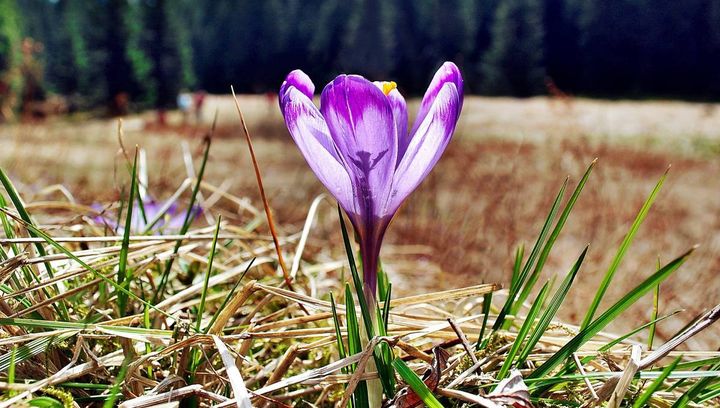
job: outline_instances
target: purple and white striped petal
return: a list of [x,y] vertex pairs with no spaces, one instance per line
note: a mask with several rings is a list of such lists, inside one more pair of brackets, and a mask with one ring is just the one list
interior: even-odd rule
[[369,81],[362,77],[341,75],[325,87],[321,96],[321,111],[340,156],[353,181],[359,213],[366,217],[383,217],[382,208],[389,194],[395,169],[397,154],[397,135],[392,108],[388,99],[382,91]]
[[398,151],[396,163],[399,163],[406,150],[410,140],[410,136],[408,132],[408,113],[405,99],[397,89],[393,89],[387,96],[390,102],[394,117],[398,138]]
[[391,105],[398,137],[398,155],[397,162],[399,162],[406,149],[409,142],[408,125],[408,114],[406,101],[400,92],[398,91],[394,82],[374,81],[373,84],[385,93]]
[[440,91],[446,83],[454,83],[458,94],[459,103],[458,116],[462,107],[464,89],[462,76],[457,66],[451,62],[445,62],[435,74],[424,96],[412,129],[410,133],[410,138],[412,138],[430,111]]
[[346,212],[357,212],[354,190],[348,172],[338,159],[327,125],[320,112],[308,96],[291,85],[286,91],[281,104],[286,125],[291,135],[310,167],[322,183],[338,201]]
[[446,82],[437,94],[431,107],[418,127],[409,144],[405,154],[398,165],[393,182],[393,190],[386,208],[387,214],[394,214],[405,199],[423,180],[432,169],[439,159],[447,146],[455,129],[461,108],[461,104],[458,91],[454,83]]
[[290,72],[281,86],[278,94],[281,111],[284,97],[287,91],[291,86],[294,87],[305,95],[311,100],[312,100],[314,94],[315,88],[314,84],[310,78],[301,70],[297,69]]

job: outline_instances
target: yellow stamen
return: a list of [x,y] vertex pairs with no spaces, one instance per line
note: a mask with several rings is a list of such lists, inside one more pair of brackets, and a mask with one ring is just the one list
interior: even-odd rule
[[388,82],[382,82],[382,89],[383,93],[387,96],[393,90],[397,88],[397,86],[396,82],[392,81]]

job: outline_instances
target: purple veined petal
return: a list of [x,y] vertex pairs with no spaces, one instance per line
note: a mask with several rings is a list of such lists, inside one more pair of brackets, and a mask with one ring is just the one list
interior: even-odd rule
[[410,141],[410,136],[408,132],[408,116],[407,105],[405,99],[397,89],[393,89],[388,95],[389,100],[393,111],[398,138],[398,150],[396,163],[398,165],[405,152]]
[[342,161],[352,179],[356,192],[358,210],[366,217],[382,217],[382,208],[390,192],[397,156],[397,131],[390,102],[383,92],[363,77],[341,75],[325,87],[321,96],[321,111]]
[[390,103],[393,114],[398,137],[398,153],[396,163],[399,163],[407,148],[410,138],[408,131],[408,113],[406,101],[397,88],[395,82],[374,81],[373,84],[385,93]]
[[312,100],[314,94],[315,88],[314,84],[307,74],[306,74],[301,70],[297,69],[290,72],[281,86],[278,95],[278,100],[282,111],[283,109],[283,103],[284,97],[290,87],[294,87],[305,95],[311,100]]
[[312,113],[309,115],[315,119],[308,121],[309,129],[309,134],[316,138],[320,145],[324,147],[336,160],[340,161],[339,155],[330,135],[325,122],[320,112],[312,101],[312,94],[309,96],[291,85],[285,89],[280,99],[281,113],[285,116],[285,106],[291,99],[297,103],[304,105],[307,111]]
[[458,93],[459,103],[458,116],[462,107],[463,93],[463,80],[458,67],[453,62],[445,62],[435,74],[424,96],[412,129],[410,133],[411,137],[416,133],[418,128],[423,122],[430,111],[437,96],[444,85],[449,82],[454,84]]
[[457,89],[453,83],[449,82],[444,85],[437,94],[432,106],[412,138],[405,154],[398,166],[394,177],[392,194],[387,204],[387,214],[394,214],[405,199],[424,179],[438,161],[448,144],[455,129],[461,108],[461,100]]
[[317,108],[305,94],[293,87],[288,87],[283,105],[283,114],[287,128],[310,167],[322,183],[338,201],[347,212],[357,212],[353,191],[353,186],[348,172],[338,160],[325,121]]

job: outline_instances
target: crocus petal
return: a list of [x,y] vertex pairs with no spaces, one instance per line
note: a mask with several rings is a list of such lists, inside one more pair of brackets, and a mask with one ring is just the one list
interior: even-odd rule
[[325,87],[321,96],[321,112],[325,119],[332,138],[342,160],[352,179],[356,192],[358,211],[366,217],[383,217],[382,208],[389,195],[396,163],[397,151],[397,134],[391,105],[385,94],[369,81],[362,77],[341,75]]
[[322,183],[338,201],[347,212],[356,212],[353,188],[348,173],[338,160],[335,154],[335,149],[330,138],[328,128],[318,109],[306,95],[293,86],[286,91],[284,100],[281,104],[285,121],[291,135],[310,167]]
[[458,94],[459,106],[457,113],[459,115],[462,105],[463,95],[463,82],[461,74],[457,66],[451,62],[445,62],[435,74],[424,96],[412,130],[409,134],[414,135],[429,113],[440,91],[446,83],[454,83]]
[[283,105],[284,97],[290,87],[294,87],[305,95],[312,101],[315,87],[311,79],[303,71],[299,70],[294,70],[287,75],[285,80],[282,84],[278,96],[278,100],[280,104],[281,110],[283,110]]
[[420,184],[440,158],[451,138],[461,109],[461,104],[458,91],[453,82],[447,82],[438,92],[433,104],[410,141],[406,152],[399,164],[394,176],[392,193],[387,206],[387,211],[390,215],[396,211],[407,196]]
[[410,136],[408,132],[408,114],[406,102],[404,98],[397,89],[393,89],[387,96],[391,104],[398,136],[398,151],[396,163],[399,163],[406,150],[410,140]]
[[[399,162],[406,149],[409,142],[408,125],[408,114],[406,101],[400,92],[394,87],[396,83],[392,82],[393,89],[386,93],[387,97],[390,102],[398,135],[398,162]],[[384,86],[388,83],[387,82],[375,81],[372,83],[381,90],[385,90]]]

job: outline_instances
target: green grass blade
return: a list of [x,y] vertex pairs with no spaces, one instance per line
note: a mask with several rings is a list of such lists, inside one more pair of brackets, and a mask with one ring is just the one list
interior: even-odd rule
[[348,351],[349,355],[353,355],[362,352],[362,348],[359,323],[358,323],[356,311],[351,290],[349,284],[346,283],[345,288],[346,325],[347,326],[348,346]]
[[522,263],[524,256],[524,244],[520,244],[516,250],[514,261],[513,270],[511,280],[511,287],[518,287],[521,285],[518,281],[520,276],[520,274],[522,267]]
[[[7,379],[7,384],[13,384],[15,381],[15,373],[16,361],[17,347],[18,346],[14,345],[11,350],[10,357],[10,362],[8,370]],[[11,397],[15,395],[15,391],[11,390],[10,389],[8,395]]]
[[532,267],[540,252],[540,250],[548,235],[552,222],[557,214],[558,209],[568,183],[568,179],[566,179],[554,200],[550,211],[544,223],[540,233],[536,241],[530,254],[516,280],[511,285],[508,296],[493,326],[493,331],[497,331],[506,326],[505,318],[510,311],[514,303],[518,293],[524,284]]
[[[192,191],[190,199],[182,226],[178,234],[182,236],[186,234],[193,220],[192,216],[194,207],[204,175],[208,160],[211,143],[211,138],[207,137],[205,140],[205,147],[203,157],[197,177],[197,179]],[[166,262],[164,268],[158,288],[153,298],[153,304],[157,303],[158,300],[163,297],[168,278],[177,253],[182,245],[182,240],[178,240],[175,245],[172,255]]]
[[[168,313],[147,302],[118,284],[101,273],[78,257],[71,251],[64,247],[47,234],[32,224],[28,224],[21,220],[15,219],[17,221],[22,223],[24,227],[31,231],[56,249],[66,255],[81,266],[90,272],[96,277],[102,280],[107,284],[111,286],[118,292],[122,292],[132,299],[150,307],[167,317],[173,318]],[[10,213],[5,214],[10,215]]]
[[520,353],[518,359],[518,365],[523,364],[549,325],[566,297],[583,262],[588,250],[587,245],[555,293],[548,306],[541,316],[536,327],[527,342],[524,348]]
[[[15,234],[6,214],[0,211],[0,218],[6,238],[14,238]],[[25,278],[25,282],[29,284],[35,281],[39,281],[39,278],[35,275],[30,267],[26,266],[22,266],[21,269]],[[16,244],[13,243],[9,245],[15,255],[22,252]],[[23,287],[19,280],[17,279],[16,274],[12,274],[12,279],[17,288]],[[3,195],[0,193],[0,208],[6,208],[7,204]],[[8,256],[4,249],[0,251],[6,260]]]
[[[688,406],[692,402],[696,401],[700,396],[706,392],[706,388],[712,384],[713,382],[718,381],[718,377],[706,377],[699,380],[694,384],[682,395],[678,399],[672,406],[672,408],[679,408]],[[720,369],[720,364],[716,364],[715,366],[711,367],[711,370],[716,370]]]
[[128,365],[129,361],[126,359],[122,364],[118,373],[116,377],[112,388],[110,389],[108,397],[103,404],[103,408],[110,408],[114,407],[117,400],[122,394],[120,388],[123,381],[127,372]]
[[[133,165],[131,171],[131,185],[128,200],[128,207],[126,211],[126,217],[118,263],[117,283],[128,290],[133,276],[127,272],[127,260],[129,249],[129,241],[132,225],[133,208],[135,199],[135,193],[137,189],[137,148],[136,150]],[[118,308],[120,316],[125,316],[127,307],[127,295],[122,292],[117,293],[118,301]]]
[[[362,317],[364,323],[368,338],[371,339],[376,336],[376,328],[372,320],[371,313],[378,314],[377,310],[371,310],[364,296],[362,282],[360,278],[353,254],[352,246],[350,242],[349,236],[341,209],[338,205],[338,212],[343,240],[348,259],[354,287],[357,295]],[[383,361],[382,353],[376,348],[373,355],[384,392],[391,399],[394,395],[394,375],[390,363]]]
[[237,290],[244,277],[251,268],[255,262],[256,258],[254,256],[248,264],[248,267],[243,272],[227,296],[223,301],[208,325],[203,329],[203,333],[207,333],[208,331],[213,325],[221,313],[227,305],[231,298],[232,299],[234,294]]
[[476,345],[476,350],[484,349],[490,337],[483,339],[487,326],[487,322],[489,317],[492,299],[492,292],[483,295],[483,306],[482,308],[483,320],[481,328]]
[[361,310],[362,319],[364,321],[368,337],[371,338],[375,337],[374,325],[372,323],[371,315],[366,300],[362,291],[363,286],[360,278],[353,254],[352,246],[349,237],[342,212],[338,205],[338,212],[343,240],[349,263],[350,270],[352,275],[353,282]]
[[676,368],[682,357],[679,356],[670,364],[664,368],[660,376],[652,382],[638,398],[637,398],[633,404],[632,408],[642,408],[649,401],[652,396],[661,386],[665,380],[670,374]]
[[535,321],[535,318],[539,312],[543,304],[549,288],[549,283],[544,284],[532,305],[522,325],[510,350],[507,354],[499,372],[496,376],[496,380],[502,380],[508,373],[514,361],[516,356]]
[[[21,219],[27,223],[35,225],[30,215],[25,208],[24,204],[13,184],[1,167],[0,169],[0,181],[3,185],[8,195]],[[34,245],[40,256],[46,256],[47,254],[41,243],[39,243]],[[51,278],[54,277],[53,270],[49,262],[45,262],[45,266],[48,274]],[[31,230],[29,232],[32,237],[36,237]]]
[[589,325],[595,315],[600,303],[606,292],[611,282],[614,275],[627,252],[635,236],[646,217],[660,190],[668,174],[668,169],[659,180],[642,206],[628,232],[622,242],[611,264],[606,272],[591,304],[581,325],[581,330]]
[[[349,355],[354,355],[362,352],[363,348],[361,342],[360,329],[350,286],[346,282],[345,289],[346,323],[347,323],[348,350]],[[362,408],[369,407],[369,401],[367,381],[360,381],[357,386],[353,394],[354,406]],[[354,372],[357,368],[357,364],[353,364],[350,369]]]
[[[29,225],[36,226],[30,215],[25,208],[23,201],[9,178],[2,168],[0,168],[0,181],[3,185],[18,214],[24,223]],[[54,309],[64,320],[68,320],[68,312],[65,303],[61,302],[51,305]],[[53,269],[49,261],[45,261],[43,264],[49,277],[53,279],[54,275]],[[44,257],[47,253],[41,243],[36,243],[34,245],[39,256]],[[39,277],[33,273],[31,268],[27,268],[38,284],[40,281]],[[36,238],[38,237],[33,230],[28,230],[29,236]],[[52,297],[44,287],[43,292],[48,298]],[[59,289],[57,285],[53,285],[54,289],[59,293]]]
[[[659,308],[660,285],[657,285],[653,293],[653,307],[651,315],[651,322],[657,319]],[[656,331],[656,326],[653,322],[650,327],[648,338],[648,350],[652,350]],[[657,263],[657,268],[659,269],[661,265],[659,257]]]
[[383,267],[382,263],[378,260],[378,293],[379,299],[385,299],[387,296],[388,288],[390,284],[389,279]]
[[332,293],[330,293],[331,308],[333,317],[333,321],[334,325],[338,349],[338,353],[341,360],[347,356],[343,340],[340,321],[337,313],[336,304],[334,297]]
[[[598,349],[599,353],[605,352],[609,350],[616,345],[645,329],[656,323],[676,315],[682,311],[678,310],[673,312],[659,317],[638,327],[627,333],[615,339],[603,346]],[[597,356],[588,356],[589,361]],[[583,359],[583,363],[587,362]]]
[[4,372],[10,368],[13,364],[17,365],[35,356],[41,355],[45,354],[50,346],[66,340],[76,335],[78,332],[69,332],[54,336],[43,337],[32,340],[25,344],[19,346],[13,351],[0,355],[0,372]]
[[424,383],[417,375],[417,374],[408,367],[401,359],[397,358],[392,363],[396,371],[418,396],[427,408],[442,408],[443,406],[436,398]]
[[589,324],[544,363],[530,374],[529,378],[541,378],[546,376],[555,368],[575,352],[580,347],[593,337],[615,318],[653,288],[656,285],[665,279],[682,265],[695,248],[693,248],[672,261],[649,277],[628,293],[605,312]]
[[219,215],[218,217],[208,260],[208,264],[204,280],[203,289],[201,294],[201,298],[200,303],[198,307],[198,312],[196,324],[196,331],[200,333],[201,327],[201,323],[204,311],[205,304],[206,300],[210,277],[212,272],[212,268],[215,256],[219,232],[222,218]]
[[392,284],[388,283],[386,291],[386,295],[383,300],[384,300],[383,308],[382,313],[382,318],[380,326],[382,330],[382,335],[386,337],[389,322],[390,304],[392,292]]
[[545,244],[534,269],[514,306],[511,310],[511,314],[515,314],[528,297],[532,288],[540,275],[543,269],[549,255],[568,218],[576,203],[589,177],[596,162],[594,159],[582,177],[565,206],[550,236]]

